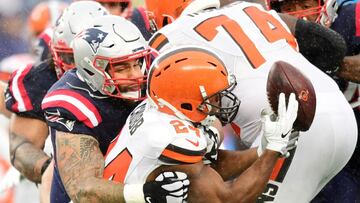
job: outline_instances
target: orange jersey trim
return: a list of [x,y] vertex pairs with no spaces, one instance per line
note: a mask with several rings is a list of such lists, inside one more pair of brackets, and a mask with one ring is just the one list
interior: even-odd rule
[[168,158],[178,161],[186,163],[196,163],[202,160],[202,156],[192,156],[181,154],[177,152],[172,151],[168,149],[165,149],[162,153],[162,155]]

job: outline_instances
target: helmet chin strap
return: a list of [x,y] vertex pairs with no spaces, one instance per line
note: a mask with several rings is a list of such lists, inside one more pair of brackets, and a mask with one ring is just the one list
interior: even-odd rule
[[[202,121],[201,122],[202,125],[207,126],[212,126],[214,123],[216,119],[216,116],[207,115],[207,117]],[[202,96],[203,99],[207,98],[207,94],[205,89],[204,86],[199,86],[200,92]],[[209,112],[212,110],[212,106],[208,104],[205,104]],[[205,99],[207,100],[203,100],[206,101],[208,103],[210,103],[208,99]]]
[[189,118],[179,111],[172,105],[165,100],[161,98],[158,98],[159,106],[161,107],[165,106],[172,110],[178,118],[185,120],[191,121],[192,122]]

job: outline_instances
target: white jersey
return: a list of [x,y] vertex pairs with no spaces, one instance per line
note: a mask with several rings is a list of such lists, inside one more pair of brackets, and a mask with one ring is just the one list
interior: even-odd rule
[[155,106],[150,104],[150,101],[146,100],[137,106],[129,116],[120,134],[111,144],[106,155],[105,160],[104,178],[118,182],[136,184],[141,184],[145,183],[147,176],[155,169],[162,165],[168,165],[190,163],[195,163],[201,161],[206,150],[207,144],[205,136],[200,130],[196,128],[189,122],[180,119],[171,115],[162,113],[157,110]]
[[241,101],[239,111],[232,125],[238,126],[241,130],[240,140],[244,146],[258,146],[262,130],[260,112],[265,108],[269,108],[266,92],[266,84],[269,71],[274,62],[280,60],[291,64],[296,67],[309,78],[314,87],[317,98],[316,114],[311,128],[306,132],[302,132],[298,147],[294,157],[286,160],[280,170],[276,171],[272,177],[274,181],[270,182],[260,201],[291,202],[309,202],[319,191],[346,163],[350,158],[355,147],[357,136],[357,126],[352,110],[335,82],[305,59],[297,50],[297,45],[296,41],[285,24],[275,12],[264,11],[261,5],[244,2],[238,2],[224,8],[180,17],[176,21],[160,30],[149,42],[151,46],[162,52],[171,47],[181,45],[198,45],[211,48],[223,59],[228,70],[236,76],[237,85],[233,92]]

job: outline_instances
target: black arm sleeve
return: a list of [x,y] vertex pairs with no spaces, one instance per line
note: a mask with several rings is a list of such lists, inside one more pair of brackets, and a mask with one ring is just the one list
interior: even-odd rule
[[295,36],[298,42],[299,46],[300,53],[308,60],[324,72],[330,74],[336,72],[339,68],[345,56],[347,47],[345,42],[342,36],[336,32],[332,30],[318,24],[311,22],[299,19],[296,24],[295,31]]

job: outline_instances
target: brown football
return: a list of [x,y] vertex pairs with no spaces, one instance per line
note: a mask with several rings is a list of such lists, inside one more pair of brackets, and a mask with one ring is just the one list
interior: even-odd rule
[[277,61],[271,68],[268,76],[267,87],[267,94],[269,102],[273,111],[277,114],[279,94],[282,92],[285,93],[286,101],[287,105],[290,93],[294,92],[299,103],[298,111],[298,115],[296,120],[293,126],[295,130],[303,131],[307,131],[310,127],[313,121],[315,115],[316,107],[316,95],[312,84],[308,78],[292,65],[283,61]]

